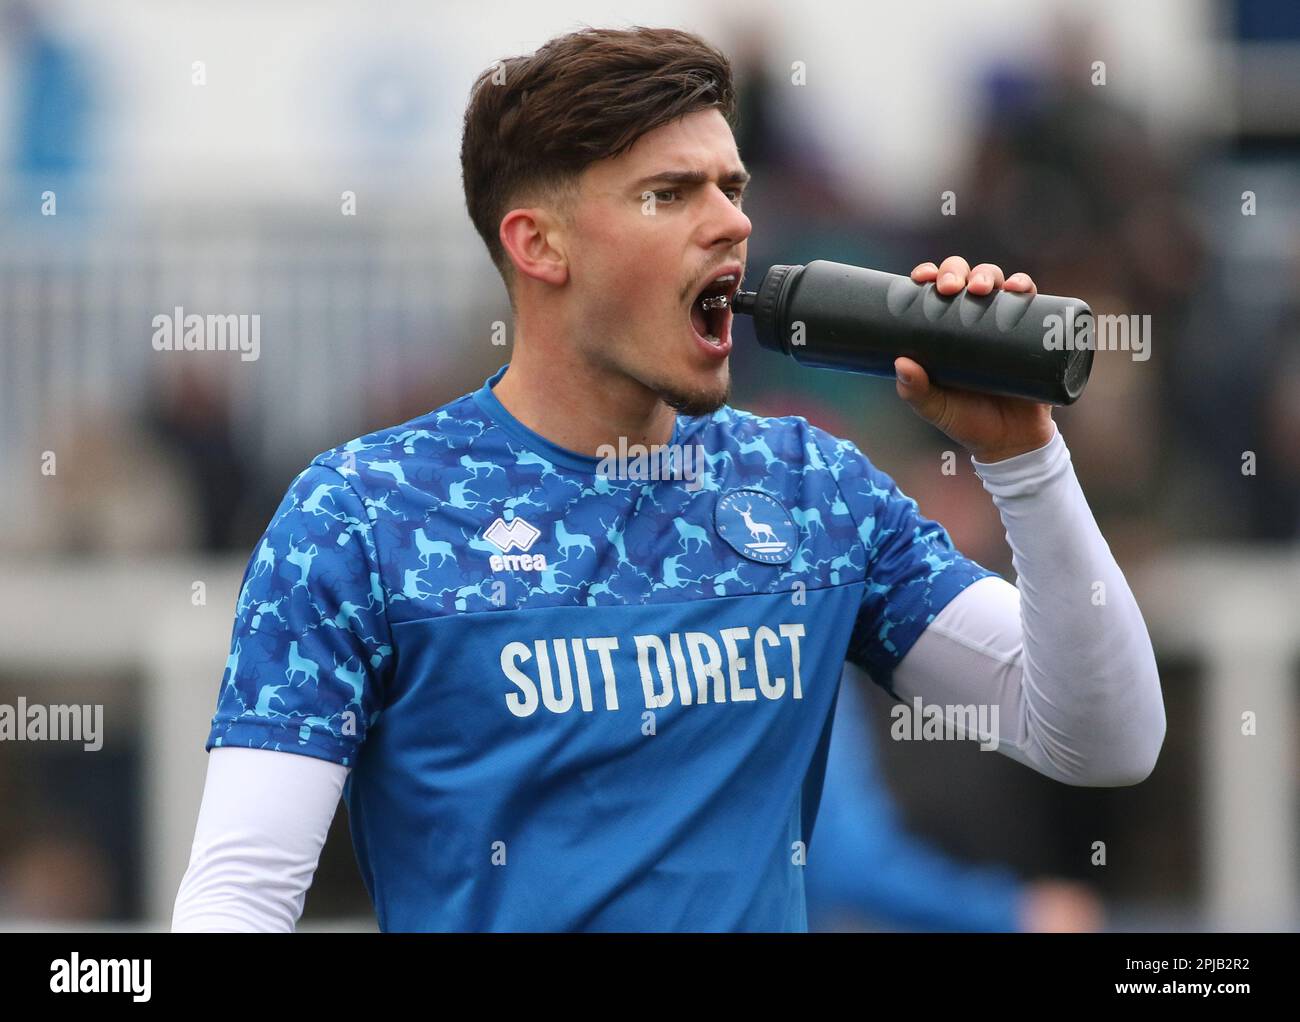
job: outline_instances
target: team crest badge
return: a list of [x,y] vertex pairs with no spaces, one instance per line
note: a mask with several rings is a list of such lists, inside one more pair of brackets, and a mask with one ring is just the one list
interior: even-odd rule
[[776,564],[791,561],[795,550],[797,530],[788,512],[780,502],[763,492],[751,489],[730,491],[719,499],[715,509],[715,527],[719,535],[742,556],[761,563]]

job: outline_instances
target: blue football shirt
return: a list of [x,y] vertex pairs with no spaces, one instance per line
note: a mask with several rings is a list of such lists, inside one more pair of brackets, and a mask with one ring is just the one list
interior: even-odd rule
[[319,456],[294,480],[249,562],[237,606],[230,653],[207,745],[270,749],[318,757],[351,767],[344,791],[358,863],[383,930],[807,930],[803,872],[821,792],[839,680],[846,657],[889,691],[892,670],[944,604],[989,571],[956,552],[944,527],[931,520],[854,446],[796,417],[764,418],[727,406],[708,416],[677,416],[670,462],[629,450],[622,469],[555,445],[516,421],[492,393],[504,366],[478,390],[408,423],[359,438]]

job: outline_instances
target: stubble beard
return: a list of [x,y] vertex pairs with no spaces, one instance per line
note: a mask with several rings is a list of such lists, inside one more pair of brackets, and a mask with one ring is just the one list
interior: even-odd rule
[[731,391],[731,382],[729,372],[722,384],[704,389],[685,390],[666,384],[655,388],[658,395],[666,404],[680,414],[692,417],[711,414],[729,402]]

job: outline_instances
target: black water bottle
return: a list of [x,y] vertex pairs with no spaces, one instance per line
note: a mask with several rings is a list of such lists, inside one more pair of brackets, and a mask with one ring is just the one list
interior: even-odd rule
[[939,294],[934,283],[917,284],[908,277],[819,259],[804,265],[772,265],[756,292],[738,292],[731,303],[735,312],[752,315],[759,345],[788,355],[804,365],[893,378],[895,358],[903,355],[921,364],[934,384],[1069,406],[1083,393],[1093,362],[1093,324],[1091,308],[1081,299],[995,290],[984,297],[962,291],[952,297]]

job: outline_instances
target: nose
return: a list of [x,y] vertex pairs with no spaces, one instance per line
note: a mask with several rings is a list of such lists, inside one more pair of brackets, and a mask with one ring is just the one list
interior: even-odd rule
[[709,247],[720,244],[737,245],[747,240],[752,232],[752,224],[749,218],[732,200],[724,189],[716,188],[711,191],[710,213],[707,220],[708,242]]

